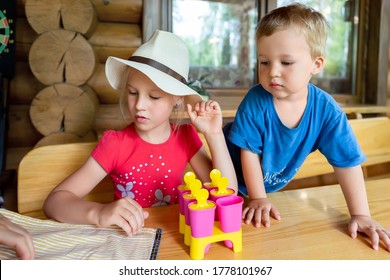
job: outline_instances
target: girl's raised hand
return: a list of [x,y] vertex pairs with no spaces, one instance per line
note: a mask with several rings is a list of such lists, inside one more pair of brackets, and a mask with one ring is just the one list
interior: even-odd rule
[[125,197],[108,204],[103,204],[99,211],[97,213],[97,226],[102,227],[108,227],[112,225],[116,225],[123,229],[129,236],[134,235],[138,231],[144,226],[144,221],[149,215],[149,213],[143,210],[141,206],[135,201],[129,197]]
[[222,130],[222,112],[218,102],[211,100],[207,100],[209,101],[204,101],[194,104],[194,106],[187,104],[187,112],[193,125],[201,132],[205,134],[211,134],[220,133]]

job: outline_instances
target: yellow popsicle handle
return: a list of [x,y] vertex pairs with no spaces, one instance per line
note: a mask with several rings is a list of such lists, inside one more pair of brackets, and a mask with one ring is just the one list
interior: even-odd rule
[[224,177],[221,177],[218,181],[217,187],[218,187],[217,193],[218,195],[230,193],[229,192],[227,189],[228,183],[229,183],[228,178]]
[[215,207],[215,204],[212,202],[207,201],[207,200],[209,196],[209,192],[205,189],[201,189],[196,192],[195,196],[197,203],[191,207],[191,208],[195,210],[199,210],[211,208]]
[[214,186],[218,186],[218,182],[221,177],[221,172],[217,169],[213,169],[210,173],[210,177],[212,185]]
[[188,186],[190,182],[194,181],[196,178],[194,173],[192,172],[188,172],[186,173],[185,173],[184,177],[184,181],[187,186]]
[[194,180],[189,182],[188,184],[189,190],[190,188],[191,194],[192,196],[196,196],[194,195],[201,189],[202,185],[201,181],[198,179],[194,179]]

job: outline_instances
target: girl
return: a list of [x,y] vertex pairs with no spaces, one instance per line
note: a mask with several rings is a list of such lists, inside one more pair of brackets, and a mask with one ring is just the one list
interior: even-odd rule
[[[229,155],[222,130],[222,115],[218,102],[212,101],[203,102],[197,93],[186,85],[189,68],[188,51],[183,41],[174,34],[163,31],[156,31],[148,42],[139,47],[128,60],[109,57],[106,63],[106,76],[111,86],[116,89],[124,88],[128,114],[132,121],[127,127],[120,131],[106,131],[92,153],[83,166],[60,184],[50,193],[44,204],[44,211],[48,217],[64,222],[86,224],[94,224],[99,227],[119,226],[129,235],[136,233],[143,225],[148,213],[141,208],[177,203],[177,187],[181,184],[187,163],[189,163],[199,179],[204,182],[209,180],[209,172],[214,168],[218,168],[229,180],[229,187],[237,190],[237,186],[234,168]],[[114,184],[114,195],[115,199],[112,203],[102,204],[83,199],[108,173]],[[169,119],[172,111],[186,106],[192,124],[172,124]],[[203,147],[196,130],[203,133],[210,149],[212,161]]]

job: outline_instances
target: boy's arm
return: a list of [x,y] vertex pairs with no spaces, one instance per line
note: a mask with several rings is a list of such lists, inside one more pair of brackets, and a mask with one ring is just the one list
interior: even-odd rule
[[348,227],[348,230],[352,238],[356,237],[358,232],[364,233],[370,238],[372,246],[375,250],[378,250],[380,239],[384,243],[388,251],[390,251],[390,230],[383,227],[377,222],[371,218],[368,202],[362,170],[360,165],[349,168],[334,168],[336,176],[343,192],[351,217]]
[[359,215],[370,216],[370,213],[363,174],[362,170],[360,165],[355,167],[345,168],[338,168],[334,167],[335,174],[339,183],[341,187],[351,216],[354,215]]
[[241,148],[241,159],[242,169],[243,175],[248,193],[249,199],[256,199],[267,198],[267,196],[263,182],[262,167],[261,169],[260,161],[258,155],[250,151]]
[[263,180],[262,170],[260,162],[258,155],[250,151],[241,148],[241,160],[243,175],[247,189],[249,201],[248,204],[243,211],[243,219],[245,219],[245,223],[249,224],[253,219],[255,227],[260,227],[262,222],[265,227],[270,227],[270,215],[276,219],[276,220],[280,220],[280,215],[277,209],[268,201],[266,192]]

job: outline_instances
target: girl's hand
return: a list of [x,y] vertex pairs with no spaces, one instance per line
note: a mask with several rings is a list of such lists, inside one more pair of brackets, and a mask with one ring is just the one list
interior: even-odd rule
[[13,223],[4,216],[0,214],[0,243],[15,248],[17,255],[22,259],[35,259],[35,251],[33,241],[31,235],[27,231],[27,230],[22,227],[18,225]]
[[141,206],[135,201],[129,197],[125,197],[108,204],[103,204],[97,214],[97,226],[102,227],[108,227],[112,225],[116,225],[123,229],[126,233],[130,236],[134,234],[144,226],[144,221],[149,215],[149,213],[143,210]]
[[248,204],[243,211],[243,218],[245,223],[248,224],[253,220],[254,222],[254,226],[258,228],[262,223],[266,227],[270,227],[270,215],[277,220],[281,220],[280,215],[277,209],[269,202],[267,198],[262,198],[258,199],[253,199],[249,200]]
[[204,101],[196,103],[193,108],[190,104],[187,104],[187,112],[193,125],[197,128],[197,130],[205,134],[216,134],[222,132],[222,112],[218,102],[211,100],[207,100],[209,101]]
[[386,247],[389,252],[390,250],[390,230],[381,226],[380,224],[368,216],[358,215],[352,215],[351,219],[349,223],[348,228],[349,233],[352,238],[357,238],[357,231],[366,234],[370,238],[373,249],[378,250],[379,246],[379,242],[382,241]]

